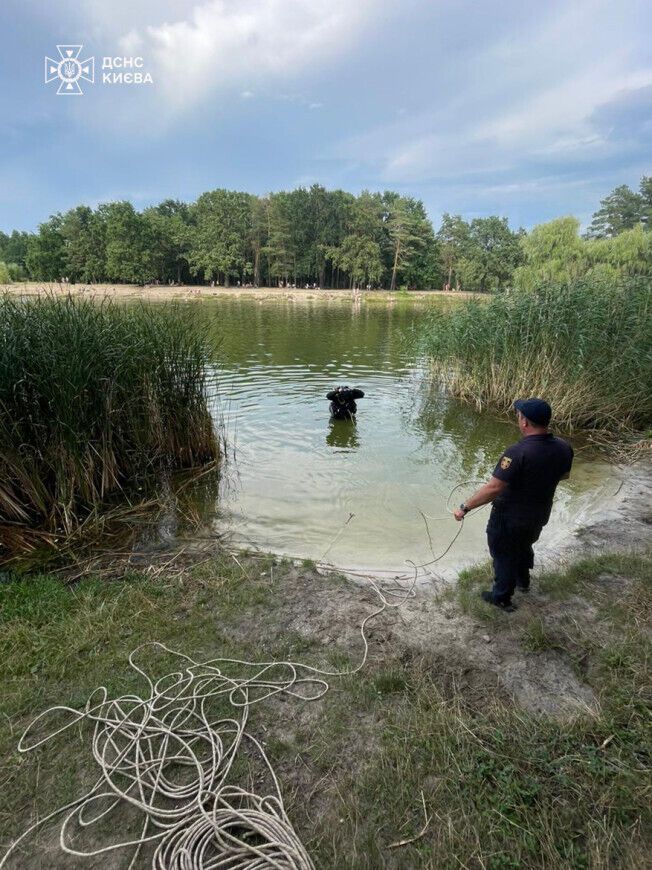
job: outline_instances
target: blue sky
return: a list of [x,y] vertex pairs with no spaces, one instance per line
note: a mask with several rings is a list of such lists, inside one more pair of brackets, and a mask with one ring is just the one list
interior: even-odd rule
[[[78,205],[126,198],[140,208],[169,197],[191,200],[205,190],[224,187],[263,193],[315,182],[352,191],[393,189],[423,199],[435,225],[444,210],[470,218],[491,214],[508,215],[511,224],[527,226],[570,212],[586,222],[602,197],[621,182],[636,186],[641,175],[652,173],[652,2],[643,0],[325,0],[1,0],[0,107],[0,230],[33,229],[51,214]],[[56,56],[56,44],[79,44],[97,63],[95,84],[86,84],[83,97],[56,96],[57,83],[44,84],[44,56]],[[141,56],[155,83],[149,85],[102,85],[102,56]]]

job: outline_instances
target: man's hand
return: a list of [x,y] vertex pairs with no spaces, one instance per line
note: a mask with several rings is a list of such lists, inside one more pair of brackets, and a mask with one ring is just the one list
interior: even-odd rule
[[506,488],[508,484],[492,475],[489,481],[470,497],[464,501],[466,508],[466,512],[460,508],[454,510],[454,516],[457,521],[461,521],[465,518],[465,513],[475,509],[485,504],[493,502],[496,497]]

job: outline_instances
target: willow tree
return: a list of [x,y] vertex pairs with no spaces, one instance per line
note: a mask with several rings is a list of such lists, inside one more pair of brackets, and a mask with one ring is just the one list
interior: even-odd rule
[[642,207],[641,222],[644,223],[645,229],[649,231],[652,230],[652,176],[643,176],[641,180],[639,189],[642,202]]
[[534,227],[532,231],[522,239],[523,265],[517,269],[514,278],[515,284],[524,289],[533,289],[538,283],[547,282],[567,283],[582,277],[589,267],[588,251],[579,234],[580,222],[575,217],[567,216]]
[[587,251],[591,266],[589,274],[598,277],[646,277],[652,275],[652,233],[646,232],[641,224],[614,237],[586,242]]

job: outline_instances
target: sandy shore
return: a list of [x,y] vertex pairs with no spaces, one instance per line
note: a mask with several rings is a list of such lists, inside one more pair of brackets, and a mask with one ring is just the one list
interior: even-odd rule
[[[354,300],[354,292],[347,289],[319,289],[264,287],[255,288],[194,286],[178,285],[173,286],[155,285],[142,286],[126,284],[70,284],[39,282],[21,282],[12,284],[0,284],[0,292],[29,296],[35,296],[47,294],[60,295],[71,294],[89,296],[93,295],[127,299],[140,298],[160,301],[167,300],[188,300],[200,298],[251,298],[259,300]],[[427,302],[444,297],[460,299],[482,295],[469,292],[441,291],[412,291],[391,293],[385,290],[362,291],[355,297],[361,300],[393,302],[400,299]]]

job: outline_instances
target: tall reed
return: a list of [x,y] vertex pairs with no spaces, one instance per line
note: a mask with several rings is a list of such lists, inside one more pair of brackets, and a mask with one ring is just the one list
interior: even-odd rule
[[176,306],[126,306],[77,298],[43,298],[26,302],[7,296],[0,299],[0,558],[15,543],[17,526],[69,534],[121,490],[129,491],[160,468],[188,468],[217,458],[219,447],[208,405],[206,373],[206,344],[195,314],[189,309]]
[[419,335],[421,348],[432,358],[434,370],[455,394],[479,408],[488,407],[504,411],[510,408],[514,398],[536,395],[546,398],[553,406],[555,421],[568,429],[579,427],[604,429],[645,428],[652,424],[652,281],[643,278],[609,286],[582,282],[571,285],[546,285],[532,292],[511,292],[495,296],[490,301],[472,300],[446,311],[434,311],[424,322]]

